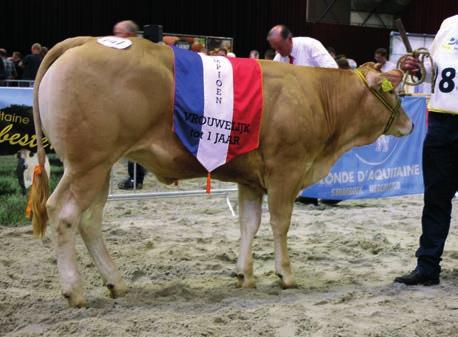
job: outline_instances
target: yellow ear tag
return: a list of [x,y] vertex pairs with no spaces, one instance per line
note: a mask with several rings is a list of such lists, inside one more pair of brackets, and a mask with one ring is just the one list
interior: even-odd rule
[[393,84],[388,80],[389,79],[384,78],[381,84],[382,91],[387,92],[393,90],[394,88]]

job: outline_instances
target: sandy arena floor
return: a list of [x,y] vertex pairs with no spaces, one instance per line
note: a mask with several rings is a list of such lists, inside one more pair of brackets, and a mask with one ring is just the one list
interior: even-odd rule
[[[237,218],[232,217],[222,196],[204,197],[157,199],[138,201],[110,201],[105,209],[104,232],[108,247],[130,288],[126,297],[112,300],[79,237],[78,241],[79,261],[85,281],[88,308],[70,310],[60,292],[54,248],[50,233],[43,241],[33,238],[29,227],[15,228],[0,227],[0,336],[224,336],[321,336],[326,337],[349,336],[395,337],[430,336],[458,336],[458,230],[453,223],[444,254],[442,284],[434,287],[407,287],[391,283],[394,277],[413,268],[420,227],[421,196],[344,202],[335,207],[296,205],[289,235],[290,256],[298,285],[297,289],[281,290],[274,272],[273,242],[267,207],[263,212],[263,221],[254,245],[256,289],[238,289],[232,276],[238,252],[239,232]],[[148,174],[144,189],[158,190],[157,182]],[[197,188],[204,186],[203,179],[183,183],[180,187]],[[230,197],[237,212],[236,193]],[[454,201],[454,219],[458,211],[458,201]],[[159,187],[163,190],[175,190],[176,187]],[[123,170],[118,167],[118,179]]]

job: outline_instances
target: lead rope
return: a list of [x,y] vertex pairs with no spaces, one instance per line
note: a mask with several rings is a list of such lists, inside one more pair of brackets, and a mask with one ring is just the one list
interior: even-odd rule
[[426,79],[426,73],[425,62],[429,61],[431,68],[431,78],[433,79],[431,82],[431,91],[433,94],[434,90],[435,70],[432,57],[429,51],[425,48],[420,48],[415,50],[411,53],[408,53],[400,57],[397,63],[397,68],[400,69],[400,66],[406,57],[411,56],[417,59],[419,64],[420,72],[420,78],[418,78],[412,74],[408,71],[406,71],[402,80],[400,88],[400,95],[407,95],[404,89],[405,85],[416,86],[422,84]]

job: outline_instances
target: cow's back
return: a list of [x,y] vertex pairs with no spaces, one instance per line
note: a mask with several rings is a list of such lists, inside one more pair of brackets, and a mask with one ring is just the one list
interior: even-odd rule
[[100,161],[102,156],[106,159],[112,159],[129,150],[142,147],[146,142],[154,142],[154,138],[169,137],[171,128],[164,125],[172,123],[173,86],[173,56],[170,48],[154,44],[147,40],[134,38],[130,47],[124,50],[120,50],[103,46],[98,43],[96,38],[92,38],[82,45],[68,50],[53,63],[47,71],[40,84],[38,98],[43,128],[57,152],[64,160],[74,162],[83,161]]

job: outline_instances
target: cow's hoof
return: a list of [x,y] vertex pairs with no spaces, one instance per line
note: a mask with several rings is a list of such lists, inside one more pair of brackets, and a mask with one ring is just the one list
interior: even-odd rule
[[237,287],[242,288],[256,288],[256,285],[253,277],[248,277],[242,273],[233,273],[233,276],[237,278]]
[[280,283],[282,288],[285,289],[297,288],[297,285],[295,281],[292,276],[286,277],[281,274],[277,274],[277,275],[280,279]]
[[66,298],[70,307],[75,308],[79,308],[86,307],[86,301],[83,295],[79,294],[72,293],[68,292],[64,292],[62,295]]
[[110,283],[106,285],[110,292],[110,297],[113,298],[123,297],[127,292],[127,288],[124,282],[121,282],[117,285],[115,285]]

